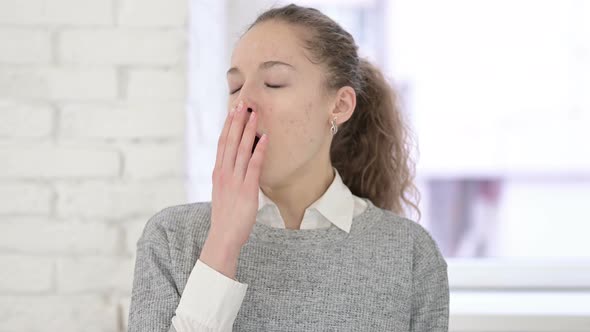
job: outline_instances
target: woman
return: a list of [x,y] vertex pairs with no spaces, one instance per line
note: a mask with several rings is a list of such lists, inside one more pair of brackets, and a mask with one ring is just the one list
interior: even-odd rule
[[404,206],[417,207],[410,198],[414,192],[407,131],[391,88],[377,69],[359,56],[353,37],[333,21],[315,9],[291,5],[266,11],[258,18],[236,44],[227,75],[231,107],[218,142],[216,161],[212,177],[213,185],[212,201],[171,206],[150,217],[137,244],[137,255],[129,318],[129,331],[292,331],[447,331],[449,295],[446,263],[433,239],[420,225],[401,216]]

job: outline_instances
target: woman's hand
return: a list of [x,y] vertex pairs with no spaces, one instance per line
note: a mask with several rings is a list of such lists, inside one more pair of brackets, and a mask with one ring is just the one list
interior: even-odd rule
[[264,135],[259,141],[253,153],[252,148],[256,134],[257,124],[257,114],[247,112],[241,101],[228,115],[218,142],[216,161],[212,177],[213,184],[212,199],[211,225],[205,244],[199,258],[206,264],[230,277],[234,278],[238,258],[241,248],[247,241],[255,223],[258,209],[258,197],[260,173],[268,142],[268,138]]

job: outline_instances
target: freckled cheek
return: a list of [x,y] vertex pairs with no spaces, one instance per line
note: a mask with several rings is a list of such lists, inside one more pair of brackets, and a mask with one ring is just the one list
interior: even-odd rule
[[283,139],[284,147],[289,147],[296,150],[304,150],[309,148],[318,142],[318,134],[312,124],[306,119],[292,119],[285,121],[283,129],[279,134]]
[[[306,144],[308,134],[305,127],[302,122],[301,122],[296,119],[282,119],[273,126],[270,144],[276,146],[278,150],[285,152],[288,150],[298,149],[302,145]],[[276,152],[280,153],[282,152],[278,151]]]

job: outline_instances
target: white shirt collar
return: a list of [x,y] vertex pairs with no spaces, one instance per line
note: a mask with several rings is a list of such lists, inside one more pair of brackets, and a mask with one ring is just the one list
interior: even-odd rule
[[[305,210],[304,218],[302,222],[301,229],[308,228],[305,224],[313,213],[312,211],[316,211],[320,213],[322,217],[344,231],[349,233],[351,228],[354,208],[354,200],[353,195],[349,188],[344,184],[337,169],[333,167],[335,174],[334,180],[323,195]],[[260,211],[268,205],[274,208],[275,213],[273,216],[275,220],[268,220],[265,218],[259,218],[261,222],[268,224],[271,226],[285,228],[284,222],[276,205],[271,199],[264,194],[259,187],[259,206],[258,211],[260,215]]]

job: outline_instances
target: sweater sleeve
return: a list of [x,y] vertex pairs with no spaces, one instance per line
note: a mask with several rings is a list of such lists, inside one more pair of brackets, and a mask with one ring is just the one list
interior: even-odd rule
[[161,223],[162,210],[148,220],[142,234],[136,244],[136,256],[128,322],[128,332],[153,331],[165,332],[171,330],[171,319],[181,298],[172,275],[172,268],[167,238],[165,231]]
[[449,288],[447,270],[447,264],[437,245],[428,232],[421,226],[416,224],[414,240],[413,281],[412,311],[410,323],[410,331],[448,332],[449,308]]
[[181,296],[172,274],[172,264],[167,236],[162,224],[166,217],[166,209],[151,217],[147,222],[142,234],[136,244],[136,257],[128,323],[128,332],[145,331],[179,332],[214,331],[231,331],[234,321],[241,306],[248,285],[229,278],[221,273],[213,269],[201,261],[197,260]]

